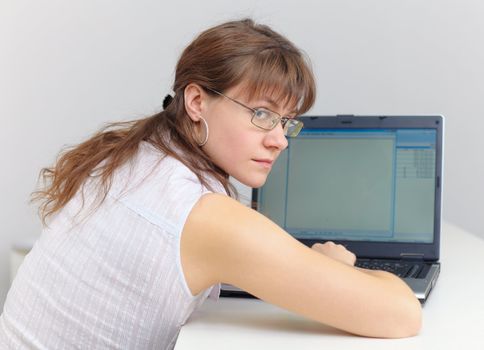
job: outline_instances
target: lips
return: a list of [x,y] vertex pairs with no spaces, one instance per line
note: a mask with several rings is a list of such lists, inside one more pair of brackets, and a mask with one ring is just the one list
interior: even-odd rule
[[253,159],[253,161],[263,166],[268,168],[272,167],[272,165],[274,161],[271,159]]

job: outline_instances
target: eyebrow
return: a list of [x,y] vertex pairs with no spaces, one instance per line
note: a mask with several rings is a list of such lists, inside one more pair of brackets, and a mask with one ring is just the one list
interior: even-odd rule
[[[271,98],[269,97],[265,97],[255,102],[266,102],[270,104],[272,109],[277,109],[279,108],[278,104]],[[294,109],[287,114],[297,114],[297,109]]]

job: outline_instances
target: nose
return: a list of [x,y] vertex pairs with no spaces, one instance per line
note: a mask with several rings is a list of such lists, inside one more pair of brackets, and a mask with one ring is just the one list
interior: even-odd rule
[[269,148],[275,148],[279,150],[280,151],[284,150],[288,145],[288,141],[285,135],[284,136],[284,131],[282,125],[279,123],[275,128],[267,132],[265,136],[266,136],[264,140],[264,145]]

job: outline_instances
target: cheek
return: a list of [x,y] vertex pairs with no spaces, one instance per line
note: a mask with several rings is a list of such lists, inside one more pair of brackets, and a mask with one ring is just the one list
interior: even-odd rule
[[[232,128],[223,130],[214,130],[214,134],[212,139],[213,143],[211,146],[214,147],[214,152],[216,152],[218,156],[217,158],[224,161],[224,163],[234,163],[242,161],[244,157],[249,157],[250,152],[249,151],[251,142],[255,142],[249,136],[250,133]],[[225,164],[226,167],[229,164]]]
[[205,147],[205,151],[216,164],[231,176],[237,177],[244,173],[250,172],[249,166],[251,161],[258,153],[263,153],[258,150],[258,143],[261,144],[260,133],[253,129],[249,121],[244,119],[239,116],[228,117],[215,120],[210,129],[209,139]]

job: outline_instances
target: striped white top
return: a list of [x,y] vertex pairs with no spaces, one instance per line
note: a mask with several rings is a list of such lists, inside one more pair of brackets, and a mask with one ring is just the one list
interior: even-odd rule
[[[180,329],[190,315],[207,297],[211,289],[192,297],[183,274],[180,257],[180,238],[183,226],[192,207],[208,189],[202,186],[195,175],[180,162],[170,157],[162,158],[162,154],[149,144],[143,142],[136,157],[115,174],[111,190],[102,205],[95,210],[85,210],[76,216],[83,198],[78,194],[54,217],[22,264],[8,294],[0,321],[0,348],[33,349],[173,349]],[[93,179],[85,187],[85,208],[95,201],[95,187]],[[219,183],[214,191],[225,193]]]

